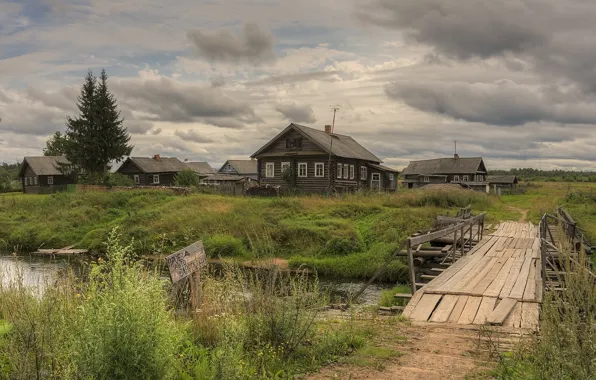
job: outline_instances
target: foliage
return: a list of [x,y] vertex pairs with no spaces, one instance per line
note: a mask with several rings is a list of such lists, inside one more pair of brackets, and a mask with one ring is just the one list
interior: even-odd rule
[[206,252],[209,257],[237,257],[246,255],[247,252],[242,240],[227,234],[215,234],[205,238],[204,243]]
[[387,307],[394,306],[404,306],[409,302],[405,299],[399,299],[395,298],[395,294],[402,293],[406,294],[411,293],[411,287],[408,285],[398,285],[390,289],[383,290],[380,297],[379,302],[379,306],[383,306]]
[[124,156],[129,155],[133,147],[129,145],[130,137],[117,109],[117,103],[115,98],[109,91],[107,85],[107,75],[103,69],[99,83],[90,70],[86,76],[77,105],[80,114],[75,118],[68,117],[65,143],[66,156],[72,164],[70,169],[78,171],[80,175],[86,177],[86,181],[92,183],[100,183],[106,177],[112,161],[120,162]]
[[129,176],[119,173],[110,173],[107,178],[106,181],[106,185],[111,186],[124,186],[128,187],[133,186],[135,185],[134,181]]
[[20,168],[20,164],[12,164],[2,163],[0,166],[0,193],[10,192],[21,191],[21,183],[18,176]]
[[191,169],[186,169],[178,173],[177,173],[174,179],[174,185],[182,187],[197,187],[199,184],[199,178],[196,172]]
[[56,131],[52,137],[46,142],[46,146],[43,150],[44,156],[57,156],[66,155],[67,151],[67,146],[68,144],[67,137],[60,132],[61,131]]
[[596,172],[590,171],[553,170],[545,170],[529,168],[516,168],[518,169],[502,170],[491,170],[489,175],[516,175],[520,179],[527,181],[561,182],[596,182]]

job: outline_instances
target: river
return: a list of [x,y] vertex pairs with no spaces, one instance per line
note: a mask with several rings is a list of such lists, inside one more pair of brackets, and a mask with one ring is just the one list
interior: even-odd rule
[[[73,269],[75,273],[80,273],[80,269],[84,262],[79,259],[72,257],[61,257],[55,258],[25,255],[17,256],[5,254],[0,254],[0,280],[4,286],[14,281],[19,279],[20,276],[24,285],[41,294],[47,286],[51,286],[57,278],[65,273],[68,269]],[[349,295],[357,292],[365,282],[358,280],[327,278],[319,278],[319,283],[322,288],[328,288],[333,299],[337,302],[345,301]],[[368,287],[358,301],[363,305],[377,305],[381,291],[392,287],[392,284],[373,284]]]

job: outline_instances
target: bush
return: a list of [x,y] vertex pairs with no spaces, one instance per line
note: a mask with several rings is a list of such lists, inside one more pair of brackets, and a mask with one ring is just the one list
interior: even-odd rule
[[241,239],[239,239],[231,235],[225,234],[214,234],[205,239],[204,243],[206,254],[210,257],[237,257],[246,255],[247,251],[245,246]]
[[128,176],[120,173],[110,173],[107,179],[106,180],[106,185],[109,186],[127,186],[127,187],[135,185],[134,181]]
[[199,183],[199,178],[197,173],[190,169],[186,169],[176,174],[174,181],[175,186],[186,187],[198,187]]

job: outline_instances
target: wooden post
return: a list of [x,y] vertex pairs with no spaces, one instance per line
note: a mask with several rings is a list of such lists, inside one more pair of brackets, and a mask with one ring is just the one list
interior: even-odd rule
[[546,286],[546,246],[545,241],[546,239],[547,221],[545,216],[542,217],[540,232],[539,234],[540,236],[541,262],[541,268],[542,282],[543,286]]
[[201,301],[201,292],[200,287],[201,283],[200,278],[200,270],[189,275],[190,297],[190,303],[193,314],[199,308]]
[[413,294],[417,291],[416,285],[416,278],[415,274],[414,263],[413,254],[411,248],[411,242],[408,238],[407,243],[407,249],[408,261],[410,272],[410,279],[411,283],[412,293]]
[[461,234],[460,238],[461,244],[461,254],[462,258],[464,256],[465,248],[465,237],[464,228],[462,225],[461,230]]
[[456,248],[457,246],[458,241],[457,234],[457,230],[454,231],[454,236],[452,250],[453,250],[452,255],[452,262],[455,263]]
[[470,224],[470,230],[469,228],[470,232],[469,236],[470,246],[470,251],[472,248],[472,241],[473,237],[474,223]]

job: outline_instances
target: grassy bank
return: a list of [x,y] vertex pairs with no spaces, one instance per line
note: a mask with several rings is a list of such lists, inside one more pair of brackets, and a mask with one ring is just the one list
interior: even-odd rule
[[[412,191],[391,195],[355,195],[337,198],[307,197],[266,199],[262,198],[239,198],[200,194],[177,196],[155,191],[134,191],[130,192],[35,195],[0,195],[0,241],[8,250],[31,251],[41,246],[54,248],[75,244],[79,247],[101,251],[108,233],[114,226],[119,226],[126,244],[131,243],[136,254],[169,253],[202,238],[209,255],[241,259],[276,257],[290,259],[291,266],[304,266],[317,269],[324,275],[368,278],[402,239],[417,229],[426,228],[432,224],[436,216],[470,204],[477,210],[491,208],[493,203],[486,195],[465,191]],[[402,262],[395,262],[385,274],[385,280],[404,280],[405,268]]]

